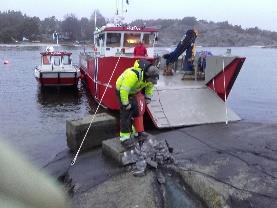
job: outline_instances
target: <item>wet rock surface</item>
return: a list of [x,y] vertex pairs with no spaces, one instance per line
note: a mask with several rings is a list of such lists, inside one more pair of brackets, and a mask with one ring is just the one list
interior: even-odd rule
[[[224,124],[213,124],[180,129],[160,134],[159,137],[164,137],[174,149],[174,155],[178,168],[187,181],[193,181],[192,186],[198,183],[198,190],[197,192],[201,194],[205,186],[209,187],[211,192],[208,198],[213,199],[213,201],[221,201],[217,207],[221,207],[224,203],[231,207],[277,207],[277,195],[275,191],[277,187],[277,159],[276,155],[277,145],[277,125],[242,122],[232,123],[227,126]],[[213,195],[215,190],[219,195]],[[202,193],[203,197],[208,193]]]
[[164,202],[163,204],[165,208],[181,208],[185,207],[190,208],[205,208],[207,207],[205,203],[200,199],[182,179],[179,174],[178,174],[174,171],[167,169],[163,169],[162,171],[158,171],[163,177],[162,183],[161,184],[161,188]]
[[173,150],[173,149],[169,147],[168,142],[165,140],[160,140],[158,142],[155,138],[150,137],[150,138],[146,140],[142,143],[137,143],[134,148],[128,151],[124,152],[122,159],[123,166],[124,165],[132,165],[133,173],[134,176],[141,176],[145,175],[145,170],[146,172],[147,167],[157,169],[158,167],[162,167],[167,164],[173,164],[174,162],[174,158],[172,154]]
[[53,177],[57,178],[67,173],[69,178],[64,182],[68,182],[68,180],[71,180],[71,185],[74,186],[73,196],[83,193],[90,189],[107,180],[114,176],[118,175],[125,172],[125,170],[109,159],[105,157],[102,153],[101,149],[95,149],[95,150],[81,154],[79,156],[74,166],[71,166],[68,171],[69,166],[74,155],[73,155],[68,151],[65,150],[55,157],[53,161],[44,167]]
[[[178,129],[156,134],[157,141],[167,141],[169,146],[174,149],[173,154],[175,165],[169,164],[165,166],[179,174],[182,180],[207,203],[208,207],[254,207],[258,208],[262,207],[273,208],[277,207],[277,196],[275,191],[277,187],[277,159],[276,155],[277,147],[277,125],[242,122],[231,123],[227,126],[223,124],[214,124]],[[155,160],[145,161],[148,168],[144,177],[134,177],[130,169],[121,167],[115,162],[104,156],[100,148],[80,155],[75,165],[69,170],[69,174],[75,187],[72,200],[74,207],[163,207],[165,204],[162,187],[171,180],[175,190],[181,188],[175,187],[176,177],[168,178],[166,174],[160,174],[156,171],[159,167],[159,163]],[[66,169],[73,156],[65,151],[45,167],[52,175],[57,176]]]
[[153,187],[154,179],[154,175],[151,171],[145,177],[135,177],[130,173],[126,172],[122,174],[117,176],[116,176],[93,188],[88,190],[84,193],[78,195],[73,198],[74,202],[73,203],[74,207],[84,207],[98,208],[131,207],[156,207],[155,195]]

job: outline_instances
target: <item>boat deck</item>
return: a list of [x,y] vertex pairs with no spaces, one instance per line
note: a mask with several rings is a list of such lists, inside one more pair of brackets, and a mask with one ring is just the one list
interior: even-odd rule
[[201,88],[206,87],[205,82],[204,80],[182,80],[183,74],[182,72],[178,71],[173,75],[171,76],[165,76],[161,74],[157,83],[156,88],[160,90],[167,89],[175,89],[192,88]]
[[228,108],[226,104],[213,90],[206,86],[204,80],[181,80],[184,74],[178,72],[171,76],[165,76],[161,75],[157,85],[156,84],[152,102],[147,107],[148,112],[154,123],[157,128],[168,128],[194,125],[198,124],[202,124],[224,122],[235,121],[240,120],[239,116],[235,114],[232,110]]

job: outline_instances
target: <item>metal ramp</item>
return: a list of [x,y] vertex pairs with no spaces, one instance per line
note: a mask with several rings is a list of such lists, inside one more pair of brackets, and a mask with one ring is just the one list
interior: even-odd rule
[[147,110],[154,123],[157,128],[165,128],[187,126],[195,125],[212,123],[225,122],[227,118],[229,122],[230,121],[237,121],[241,118],[229,108],[227,108],[227,117],[226,118],[226,114],[225,103],[209,88],[205,85],[190,85],[174,87],[167,88],[158,86],[155,90],[152,100],[152,102],[148,105]]

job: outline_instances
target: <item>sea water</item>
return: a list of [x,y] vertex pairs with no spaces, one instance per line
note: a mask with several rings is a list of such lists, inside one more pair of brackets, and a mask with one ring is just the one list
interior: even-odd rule
[[[40,52],[45,50],[44,46],[33,47],[29,46],[21,47],[7,47],[1,44],[0,49],[0,138],[28,156],[34,162],[41,166],[52,160],[57,153],[67,148],[66,143],[66,120],[75,119],[94,112],[96,104],[80,83],[77,90],[56,89],[44,90],[40,89],[34,77],[34,67],[40,63]],[[246,57],[246,60],[235,83],[226,104],[233,109],[242,119],[246,121],[268,123],[277,123],[277,49],[271,49],[244,47],[231,48],[232,54]],[[78,53],[84,49],[80,47],[75,47],[69,48],[61,47],[61,49],[73,52],[73,62],[78,63]],[[203,50],[207,50],[216,55],[225,53],[228,48],[197,48],[198,51]],[[3,65],[4,60],[8,60],[9,64]],[[164,50],[158,48],[158,52]]]

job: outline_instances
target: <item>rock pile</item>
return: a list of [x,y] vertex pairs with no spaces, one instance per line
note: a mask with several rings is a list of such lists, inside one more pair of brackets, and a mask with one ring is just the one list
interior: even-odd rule
[[122,158],[122,161],[123,165],[131,165],[133,174],[135,176],[144,176],[147,168],[148,167],[156,169],[164,165],[174,163],[174,158],[172,154],[173,150],[168,144],[166,140],[164,140],[158,141],[152,138],[146,140],[146,141],[142,143],[138,143],[134,148],[125,152]]

